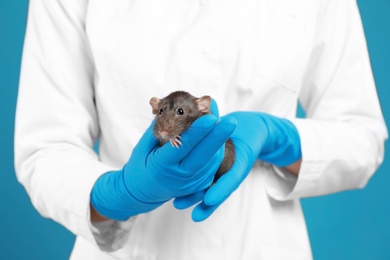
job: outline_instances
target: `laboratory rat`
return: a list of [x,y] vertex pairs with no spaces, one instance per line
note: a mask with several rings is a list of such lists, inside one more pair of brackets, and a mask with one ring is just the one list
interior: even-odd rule
[[[176,91],[161,99],[154,97],[149,102],[152,108],[152,112],[156,117],[153,132],[156,138],[158,139],[161,146],[169,141],[173,146],[179,148],[181,144],[180,138],[182,133],[185,132],[196,119],[206,114],[210,114],[211,96],[204,96],[197,98],[184,91]],[[229,138],[225,145],[225,151],[224,158],[214,178],[214,182],[231,168],[235,160],[235,149],[232,142]]]

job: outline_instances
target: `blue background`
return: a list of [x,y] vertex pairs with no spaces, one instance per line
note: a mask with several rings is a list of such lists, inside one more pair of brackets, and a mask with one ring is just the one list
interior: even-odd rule
[[[32,206],[29,199],[21,185],[17,183],[13,165],[13,142],[14,120],[21,57],[28,4],[28,0],[0,0],[0,259],[68,259],[74,240],[74,235],[58,224],[50,220],[42,218]],[[345,192],[322,197],[306,199],[302,200],[315,259],[390,259],[390,190],[388,186],[390,182],[390,157],[386,155],[384,163],[365,189]],[[373,68],[378,91],[386,121],[390,123],[390,0],[358,0],[365,28]],[[390,150],[390,142],[386,142],[386,147],[388,154]]]

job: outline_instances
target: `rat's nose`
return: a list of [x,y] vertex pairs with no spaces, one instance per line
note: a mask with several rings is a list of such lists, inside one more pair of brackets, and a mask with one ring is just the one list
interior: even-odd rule
[[162,130],[161,132],[160,130],[160,135],[165,138],[168,136],[168,132],[164,130]]

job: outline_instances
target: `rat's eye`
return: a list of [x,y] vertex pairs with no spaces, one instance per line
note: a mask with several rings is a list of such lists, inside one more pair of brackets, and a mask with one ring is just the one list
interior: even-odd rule
[[159,114],[162,114],[163,111],[162,107],[159,111]]
[[184,110],[181,108],[180,107],[177,111],[177,115],[183,115],[184,114]]

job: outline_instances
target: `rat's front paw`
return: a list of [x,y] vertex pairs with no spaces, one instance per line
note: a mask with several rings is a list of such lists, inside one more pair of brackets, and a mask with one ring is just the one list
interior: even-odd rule
[[180,145],[182,145],[182,143],[179,138],[181,138],[181,136],[176,136],[175,138],[171,139],[170,138],[170,143],[171,143],[173,147],[179,148]]

